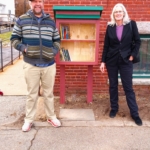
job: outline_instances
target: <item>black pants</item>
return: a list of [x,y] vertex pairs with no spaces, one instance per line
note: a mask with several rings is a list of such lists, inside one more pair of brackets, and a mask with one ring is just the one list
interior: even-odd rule
[[118,111],[119,108],[118,103],[118,72],[120,72],[121,81],[122,81],[123,88],[125,92],[127,103],[130,110],[130,114],[133,116],[138,116],[138,108],[135,97],[135,94],[132,87],[132,79],[133,67],[133,63],[131,61],[127,62],[124,62],[124,61],[120,55],[117,65],[113,66],[106,65],[108,73],[109,81],[109,89],[110,97],[111,109],[114,110]]

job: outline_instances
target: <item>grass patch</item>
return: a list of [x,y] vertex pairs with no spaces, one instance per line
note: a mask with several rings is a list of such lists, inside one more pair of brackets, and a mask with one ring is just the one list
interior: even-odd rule
[[0,40],[3,40],[1,41],[8,39],[10,39],[11,35],[12,32],[6,32],[8,33],[4,33],[0,34]]

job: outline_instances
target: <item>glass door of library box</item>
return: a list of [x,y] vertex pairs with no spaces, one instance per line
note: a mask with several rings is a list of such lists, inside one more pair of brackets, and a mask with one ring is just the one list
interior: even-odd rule
[[99,37],[99,20],[85,20],[61,19],[57,19],[56,22],[57,27],[59,31],[61,38],[61,47],[60,52],[56,59],[57,63],[58,64],[71,65],[75,64],[76,65],[96,65],[98,62],[98,57]]

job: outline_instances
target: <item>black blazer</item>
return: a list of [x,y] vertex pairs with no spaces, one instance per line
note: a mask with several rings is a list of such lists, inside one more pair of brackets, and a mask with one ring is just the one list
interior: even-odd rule
[[[131,21],[132,28],[131,30],[130,23],[129,23],[125,25],[124,26],[121,41],[118,40],[116,32],[116,25],[112,26],[108,25],[106,31],[104,45],[102,56],[102,62],[104,62],[108,65],[116,65],[118,60],[119,55],[121,55],[121,56],[125,62],[128,62],[131,55],[134,57],[136,56],[139,50],[141,42],[137,27],[136,23],[135,21]],[[135,45],[135,49],[133,50],[131,50],[132,41],[134,41],[131,39],[134,39]]]

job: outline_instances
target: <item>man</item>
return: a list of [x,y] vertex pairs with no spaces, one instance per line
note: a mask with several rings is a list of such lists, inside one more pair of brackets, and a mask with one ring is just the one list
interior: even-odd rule
[[24,124],[22,127],[22,131],[28,131],[31,129],[36,111],[36,108],[38,96],[39,83],[40,85],[40,82],[43,89],[43,94],[45,106],[45,109],[47,117],[47,121],[55,127],[61,126],[60,121],[56,117],[54,110],[54,103],[53,88],[55,79],[56,69],[56,65],[54,60],[54,56],[56,55],[59,50],[60,46],[60,36],[57,29],[55,24],[48,14],[44,13],[43,9],[44,7],[44,0],[29,0],[29,4],[31,9],[25,14],[19,17],[14,27],[13,32],[11,38],[14,48],[22,52],[24,61],[23,67],[26,81],[27,85],[27,89],[28,93],[27,92],[26,109],[26,115],[24,119]]

